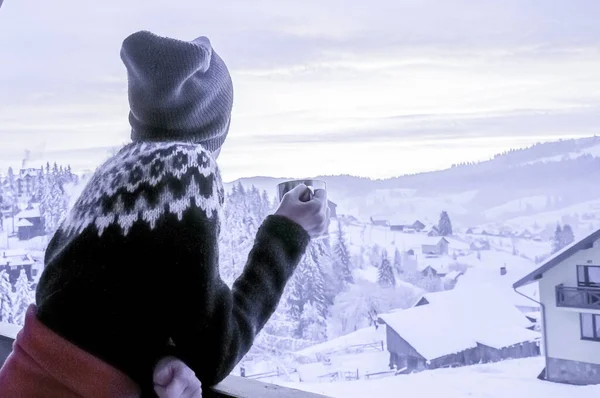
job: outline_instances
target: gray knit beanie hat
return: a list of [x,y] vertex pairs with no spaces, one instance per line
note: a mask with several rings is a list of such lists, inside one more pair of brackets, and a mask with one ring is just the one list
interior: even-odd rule
[[213,49],[208,38],[201,37],[189,42],[159,36],[147,31],[141,31],[133,34],[124,40],[121,51],[121,58],[127,68],[130,111],[129,120],[132,128],[131,137],[132,141],[182,141],[200,144],[212,153],[222,146],[229,129],[233,99],[233,89],[230,75],[224,62]]

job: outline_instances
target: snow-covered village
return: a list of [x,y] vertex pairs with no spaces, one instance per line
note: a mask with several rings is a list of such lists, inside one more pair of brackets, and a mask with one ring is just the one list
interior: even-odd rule
[[[561,328],[560,321],[550,321],[550,307],[587,314],[597,314],[593,267],[589,265],[556,301],[555,286],[543,296],[536,277],[516,290],[513,285],[570,250],[581,251],[597,250],[594,243],[600,227],[600,201],[553,195],[534,195],[505,201],[480,212],[480,223],[474,223],[468,205],[482,206],[472,191],[420,196],[418,189],[378,188],[350,198],[340,196],[348,187],[336,186],[336,179],[353,177],[323,177],[330,185],[329,207],[331,219],[328,237],[313,241],[291,280],[278,307],[249,352],[232,373],[248,379],[311,391],[334,397],[361,396],[371,390],[392,398],[398,389],[432,395],[442,387],[449,397],[493,395],[489,391],[519,396],[590,396],[600,391],[594,387],[577,387],[583,380],[565,370],[558,376],[545,373],[548,359],[544,355],[543,317],[548,318],[546,328]],[[9,168],[1,180],[2,215],[0,281],[2,328],[12,335],[23,323],[25,309],[34,299],[34,289],[44,266],[44,248],[89,178],[89,173],[74,173],[69,166],[49,162],[41,167]],[[278,205],[274,190],[278,180],[261,178],[235,181],[226,185],[226,197],[220,239],[220,275],[230,286],[242,270],[260,224]],[[595,137],[566,143],[559,148],[579,147],[570,161],[562,157],[555,162],[586,162],[591,158],[599,162],[600,139]],[[553,167],[554,160],[536,159],[537,153],[554,144],[543,144],[523,150],[536,166]],[[484,170],[495,163],[502,170],[502,155],[491,161],[458,167]],[[574,351],[581,342],[579,332],[559,343]],[[482,391],[461,387],[462,380],[473,380]],[[590,359],[585,351],[570,356],[583,363]],[[557,377],[566,384],[543,382],[543,378]],[[581,246],[579,241],[592,238],[592,246]],[[441,178],[457,169],[453,168],[439,174]],[[585,256],[594,264],[595,252]],[[540,303],[546,302],[546,314],[542,314]],[[515,383],[510,389],[504,383]]]

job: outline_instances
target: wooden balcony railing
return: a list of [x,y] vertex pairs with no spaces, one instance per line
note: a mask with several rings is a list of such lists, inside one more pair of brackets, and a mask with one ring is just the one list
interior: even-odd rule
[[600,288],[582,287],[569,287],[561,285],[556,286],[556,303],[557,307],[588,309],[600,310]]
[[[207,398],[308,398],[328,398],[328,397],[303,391],[279,386],[237,376],[230,376],[218,385],[210,389],[203,389],[202,397]],[[0,335],[0,367],[12,350],[12,345],[15,337]]]
[[229,376],[221,383],[209,391],[203,390],[203,398],[223,398],[227,397],[244,398],[328,398],[328,397],[295,389],[288,388],[266,383],[237,376]]

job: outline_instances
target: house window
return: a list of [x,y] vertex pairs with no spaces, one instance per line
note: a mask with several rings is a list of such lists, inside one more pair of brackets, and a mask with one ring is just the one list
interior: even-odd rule
[[578,282],[578,286],[583,287],[595,287],[600,288],[600,266],[578,265],[577,276]]
[[580,314],[581,334],[581,338],[587,340],[595,340],[600,341],[600,315],[585,313]]

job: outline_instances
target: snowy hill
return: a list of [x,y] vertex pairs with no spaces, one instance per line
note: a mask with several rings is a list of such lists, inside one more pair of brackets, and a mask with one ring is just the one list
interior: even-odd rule
[[[436,222],[441,210],[447,210],[458,227],[465,227],[491,221],[501,221],[519,216],[532,216],[539,212],[557,209],[595,199],[600,195],[600,186],[594,182],[600,177],[600,137],[589,138],[542,143],[529,148],[509,151],[485,162],[461,165],[445,170],[406,176],[383,180],[373,180],[348,176],[330,176],[320,177],[328,183],[329,197],[339,205],[338,212],[345,214],[350,214],[365,220],[376,213],[387,217],[416,218]],[[245,185],[255,185],[261,190],[266,190],[274,197],[276,185],[284,179],[259,177],[239,180]]]

